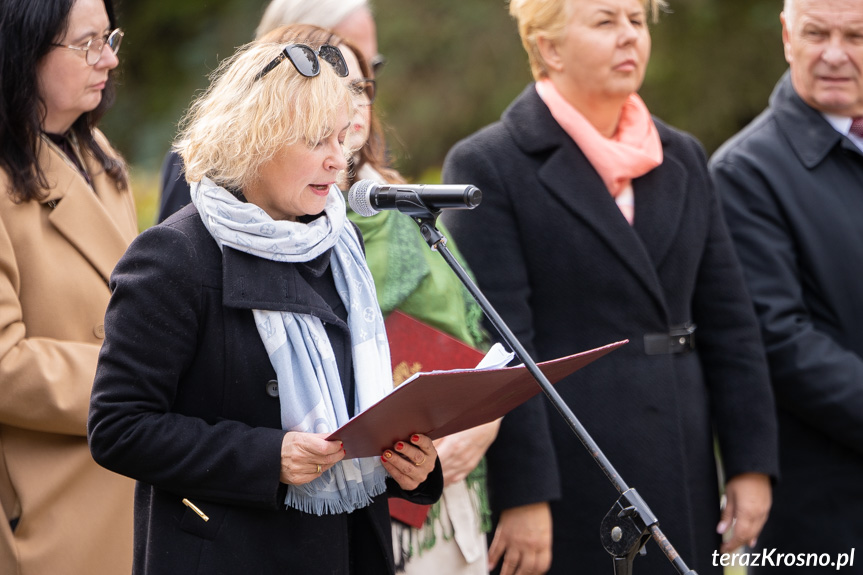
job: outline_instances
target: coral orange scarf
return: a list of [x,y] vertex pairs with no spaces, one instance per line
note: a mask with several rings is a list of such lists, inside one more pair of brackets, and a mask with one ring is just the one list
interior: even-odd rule
[[617,130],[612,138],[605,137],[575,108],[565,100],[550,80],[545,79],[536,83],[537,92],[550,111],[553,117],[576,143],[599,174],[627,221],[632,225],[634,214],[634,198],[631,180],[647,173],[662,163],[663,152],[659,136],[646,105],[637,94],[631,94],[623,106]]

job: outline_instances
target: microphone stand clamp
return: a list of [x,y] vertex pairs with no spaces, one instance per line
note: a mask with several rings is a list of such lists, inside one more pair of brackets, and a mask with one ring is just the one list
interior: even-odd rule
[[600,537],[604,548],[613,557],[614,571],[615,575],[632,575],[633,563],[636,554],[646,554],[645,544],[651,537],[650,529],[651,525],[658,525],[658,520],[648,506],[635,489],[631,488],[621,495],[603,519],[600,528]]

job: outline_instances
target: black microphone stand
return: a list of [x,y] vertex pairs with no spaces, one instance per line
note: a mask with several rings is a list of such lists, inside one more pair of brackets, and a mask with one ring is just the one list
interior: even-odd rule
[[696,571],[690,570],[660,529],[658,519],[635,489],[628,486],[580,422],[507,326],[446,246],[446,239],[436,227],[436,221],[441,211],[428,208],[416,193],[413,198],[397,200],[396,204],[399,211],[408,215],[419,225],[422,235],[433,251],[437,251],[451,267],[505,341],[539,384],[545,394],[611,482],[621,495],[601,522],[601,540],[606,550],[613,556],[614,575],[632,575],[633,561],[637,553],[644,553],[644,547],[651,535],[678,573],[685,575],[697,575]]

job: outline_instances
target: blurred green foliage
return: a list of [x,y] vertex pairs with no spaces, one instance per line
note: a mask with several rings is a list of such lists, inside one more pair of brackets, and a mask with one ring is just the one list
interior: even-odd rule
[[120,58],[119,87],[115,105],[102,122],[103,131],[132,165],[154,170],[158,168],[176,133],[177,124],[196,93],[208,85],[208,74],[214,70],[220,61],[234,52],[236,47],[250,41],[267,0],[114,0],[120,25],[125,32]]
[[787,67],[784,58],[779,17],[783,0],[669,0],[673,13],[663,15],[652,30],[653,51],[647,76],[641,94],[652,112],[672,125],[692,133],[700,139],[709,153],[742,128],[766,107],[768,98],[774,86]]
[[[378,26],[380,51],[388,60],[379,78],[379,98],[376,106],[389,130],[390,147],[396,165],[412,180],[436,175],[449,148],[459,139],[494,121],[531,79],[526,57],[504,0],[372,0]],[[709,153],[764,109],[770,91],[786,67],[783,57],[779,14],[783,0],[670,0],[670,10],[652,27],[653,53],[642,95],[652,112],[666,121],[699,137]],[[176,125],[196,92],[207,86],[207,75],[238,46],[250,41],[267,0],[116,0],[125,37],[121,54],[121,82],[116,105],[103,122],[103,128],[134,168],[147,172],[156,171],[176,132]]]

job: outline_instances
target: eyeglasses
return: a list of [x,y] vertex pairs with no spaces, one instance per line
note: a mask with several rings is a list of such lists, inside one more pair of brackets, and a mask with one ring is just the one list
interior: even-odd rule
[[255,77],[255,82],[270,72],[284,60],[289,59],[297,71],[305,77],[316,77],[320,72],[320,63],[319,58],[325,61],[331,65],[339,77],[346,77],[348,73],[348,67],[339,49],[329,44],[324,44],[316,51],[304,44],[290,44]]
[[376,76],[386,63],[386,59],[382,54],[378,54],[373,57],[369,63],[373,73]]
[[118,52],[124,35],[124,32],[118,28],[100,37],[94,37],[88,40],[86,44],[81,46],[57,44],[51,44],[54,46],[85,52],[85,60],[88,65],[94,66],[101,60],[104,47],[107,44],[115,56]]
[[357,104],[365,106],[371,105],[374,102],[376,94],[376,83],[374,79],[366,78],[362,78],[351,81],[348,86],[348,87],[355,99],[360,100]]

